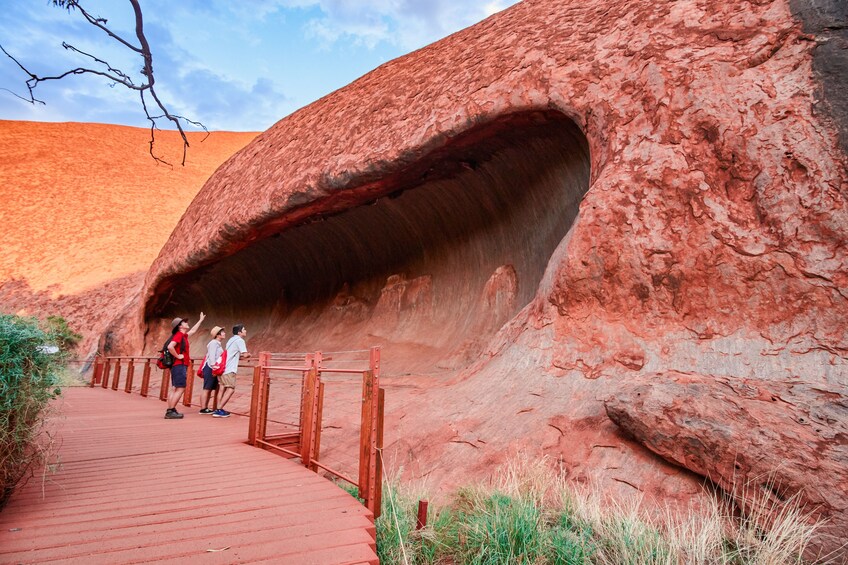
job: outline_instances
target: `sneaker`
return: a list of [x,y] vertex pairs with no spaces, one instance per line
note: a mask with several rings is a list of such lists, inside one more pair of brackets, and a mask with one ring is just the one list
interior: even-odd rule
[[167,419],[181,419],[185,416],[184,415],[180,413],[175,409],[168,409],[165,414],[164,418]]
[[214,410],[213,417],[224,418],[229,417],[230,413],[225,410],[221,409]]
[[199,414],[206,415],[212,414],[215,412],[211,409],[207,408],[204,408],[199,411]]

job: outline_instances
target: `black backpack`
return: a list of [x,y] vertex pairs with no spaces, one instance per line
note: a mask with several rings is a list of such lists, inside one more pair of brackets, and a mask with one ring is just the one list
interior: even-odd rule
[[[160,355],[157,361],[157,367],[161,369],[169,369],[173,366],[176,359],[169,351],[168,346],[173,339],[173,335],[167,339],[167,340],[160,351]],[[184,351],[184,344],[185,336],[183,336],[178,344],[180,352]]]

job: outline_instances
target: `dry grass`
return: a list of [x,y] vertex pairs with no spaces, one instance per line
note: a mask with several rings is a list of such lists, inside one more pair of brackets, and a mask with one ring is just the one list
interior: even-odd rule
[[770,565],[804,563],[802,555],[817,531],[795,498],[781,503],[765,493],[759,497],[747,491],[744,498],[752,501],[745,516],[741,518],[733,502],[738,496],[708,497],[698,509],[687,512],[658,512],[638,497],[617,501],[593,489],[574,484],[550,460],[517,457],[498,469],[489,482],[460,490],[448,506],[431,510],[429,526],[418,533],[414,529],[417,501],[425,494],[393,485],[385,487],[383,516],[378,521],[378,550],[383,563],[417,563],[531,564],[544,563],[617,565],[742,564]]

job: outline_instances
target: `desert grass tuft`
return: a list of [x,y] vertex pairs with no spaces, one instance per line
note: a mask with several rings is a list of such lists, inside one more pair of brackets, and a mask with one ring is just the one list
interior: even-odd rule
[[743,501],[744,511],[741,515],[727,517],[736,525],[729,532],[725,540],[725,553],[729,563],[756,563],[766,565],[790,563],[803,563],[803,553],[815,536],[816,525],[802,507],[797,494],[784,499],[776,496],[777,487],[774,477],[766,477],[764,481],[755,480],[749,481],[740,490],[729,493],[735,501]]
[[[414,530],[418,500],[428,496],[394,481],[384,487],[383,514],[377,521],[377,552],[383,564],[527,564],[672,565],[685,564],[736,565],[746,564],[769,565],[804,563],[802,556],[816,532],[809,517],[794,500],[780,501],[765,495],[741,517],[734,509],[739,496],[705,497],[703,503],[689,512],[649,509],[638,496],[616,501],[598,491],[567,481],[564,473],[548,459],[514,458],[497,470],[488,482],[459,489],[447,504],[437,509],[432,504],[429,526],[419,531]],[[745,501],[758,500],[746,492]]]

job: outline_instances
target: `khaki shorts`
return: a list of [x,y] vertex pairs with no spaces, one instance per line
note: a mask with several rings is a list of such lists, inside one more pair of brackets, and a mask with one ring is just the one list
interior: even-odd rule
[[221,387],[226,388],[230,388],[235,389],[236,386],[237,376],[235,373],[225,373],[219,377],[219,382]]

